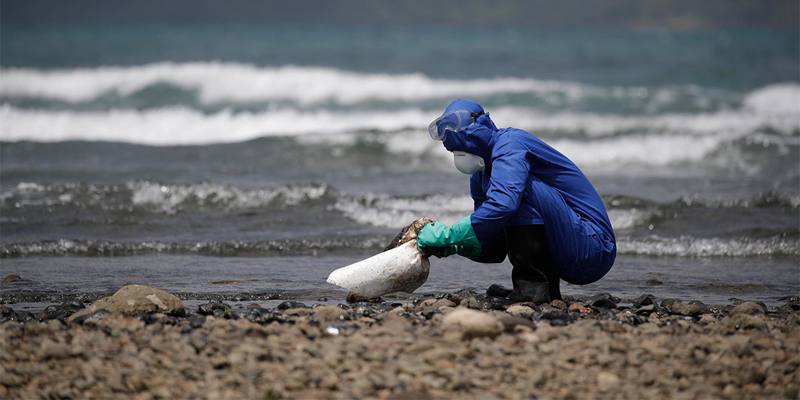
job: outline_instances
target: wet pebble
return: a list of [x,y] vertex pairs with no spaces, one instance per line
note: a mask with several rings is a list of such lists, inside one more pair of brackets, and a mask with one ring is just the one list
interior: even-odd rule
[[301,302],[293,301],[289,300],[291,301],[285,301],[279,304],[277,307],[278,310],[284,310],[292,308],[307,308],[309,307],[305,304]]
[[648,305],[644,305],[637,307],[635,312],[640,315],[645,315],[645,316],[649,315],[655,311],[656,311],[656,307],[655,304],[646,304]]
[[158,320],[154,313],[139,313],[134,315],[136,318],[142,321],[147,325],[153,324],[154,323]]
[[193,315],[188,319],[189,325],[192,329],[197,329],[203,326],[206,320],[206,316],[202,315]]
[[104,319],[112,313],[104,309],[100,309],[93,312],[82,315],[72,320],[73,323],[80,324],[93,324],[98,322]]
[[554,308],[561,310],[565,310],[568,306],[566,302],[560,299],[555,299],[550,302],[550,305]]
[[543,320],[550,321],[551,325],[557,326],[561,326],[569,324],[571,322],[571,318],[568,312],[559,310],[545,312],[539,317]]
[[592,312],[592,309],[580,303],[576,302],[571,304],[570,304],[568,308],[568,311],[572,312],[576,312],[582,314],[588,314]]
[[269,312],[259,306],[257,307],[248,307],[245,313],[245,318],[250,321],[258,323],[263,322],[265,314]]
[[612,309],[616,308],[619,301],[619,299],[612,296],[606,293],[602,293],[591,297],[588,302],[591,306],[597,309]]
[[486,291],[486,295],[492,297],[500,297],[504,298],[508,296],[512,293],[512,289],[510,289],[498,284],[493,284],[488,287]]
[[30,312],[26,311],[15,311],[14,314],[13,318],[10,320],[15,320],[19,322],[25,322],[35,320],[35,319],[34,315]]
[[219,300],[216,299],[200,305],[199,304],[197,312],[202,315],[212,315],[220,317],[225,313],[232,310],[231,306]]
[[784,312],[795,312],[800,311],[800,301],[790,301],[779,307],[779,311],[780,310]]
[[62,321],[74,313],[84,308],[86,306],[82,303],[77,301],[67,302],[57,305],[51,305],[46,307],[43,311],[38,314],[38,318],[40,321],[56,319]]
[[656,300],[654,296],[650,294],[643,294],[633,300],[633,307],[635,308],[639,308],[645,306],[651,305],[655,305],[656,304]]
[[14,318],[15,314],[14,312],[11,308],[4,305],[0,304],[0,322],[15,320]]

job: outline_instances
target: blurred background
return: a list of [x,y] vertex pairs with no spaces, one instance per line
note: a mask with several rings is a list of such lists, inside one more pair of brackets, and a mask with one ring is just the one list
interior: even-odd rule
[[[523,128],[545,140],[576,162],[604,196],[618,239],[618,264],[605,280],[583,287],[567,286],[567,295],[605,291],[632,296],[642,293],[720,301],[739,296],[772,302],[797,293],[800,286],[800,15],[797,0],[746,1],[742,0],[500,1],[202,1],[2,0],[0,12],[0,273],[19,273],[29,280],[0,288],[0,293],[67,293],[108,291],[131,281],[202,296],[206,293],[273,293],[305,300],[327,297],[341,301],[344,294],[323,282],[329,271],[379,251],[402,226],[425,214],[451,223],[471,212],[467,177],[454,170],[450,155],[427,135],[426,126],[454,98],[467,97],[482,103],[498,125]],[[436,292],[510,282],[510,265],[480,265],[459,257],[433,261],[431,280],[419,291]],[[223,286],[208,283],[217,278],[237,281]]]

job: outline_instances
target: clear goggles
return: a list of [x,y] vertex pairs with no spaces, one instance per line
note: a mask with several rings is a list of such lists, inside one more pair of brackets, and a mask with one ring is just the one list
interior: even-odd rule
[[429,124],[428,130],[431,137],[434,140],[442,141],[447,131],[458,132],[463,130],[473,122],[479,116],[483,114],[482,112],[471,113],[465,110],[457,110],[443,115],[437,118]]

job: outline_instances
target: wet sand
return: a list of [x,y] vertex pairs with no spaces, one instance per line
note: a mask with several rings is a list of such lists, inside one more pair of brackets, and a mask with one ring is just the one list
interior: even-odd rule
[[781,306],[768,308],[753,302],[737,302],[715,306],[642,297],[625,304],[609,294],[537,305],[526,303],[512,304],[464,290],[404,303],[365,303],[309,306],[289,301],[270,309],[259,306],[234,307],[218,301],[164,314],[147,312],[129,315],[99,311],[70,319],[83,304],[66,303],[35,314],[13,311],[14,305],[0,307],[0,398],[127,398],[390,399],[500,399],[599,398],[632,399],[653,398],[796,399],[800,391],[800,299],[788,298]]

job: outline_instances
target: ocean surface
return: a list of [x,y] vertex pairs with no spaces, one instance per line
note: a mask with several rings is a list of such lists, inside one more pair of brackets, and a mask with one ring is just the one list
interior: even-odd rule
[[[0,275],[18,274],[25,280],[0,284],[0,295],[106,293],[128,282],[153,285],[198,299],[217,294],[272,294],[305,301],[343,301],[345,292],[324,282],[328,272],[380,251],[403,226],[425,214],[451,223],[471,212],[467,177],[454,170],[449,153],[427,136],[426,125],[454,98],[466,96],[482,103],[498,125],[518,127],[537,135],[574,160],[591,179],[606,202],[618,240],[618,263],[605,279],[587,286],[564,285],[563,293],[584,296],[607,291],[625,299],[644,293],[723,304],[733,297],[776,303],[800,292],[800,81],[797,31],[745,30],[685,31],[542,31],[309,27],[191,26],[0,27]],[[420,294],[510,283],[510,264],[482,265],[456,256],[432,261],[432,274]]]

